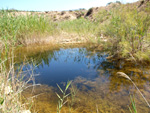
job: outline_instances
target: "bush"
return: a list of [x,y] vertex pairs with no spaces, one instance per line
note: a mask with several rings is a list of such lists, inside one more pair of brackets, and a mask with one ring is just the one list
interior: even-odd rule
[[[143,52],[147,52],[149,51],[148,48],[145,48],[145,45],[147,45],[147,39],[149,39],[147,36],[148,30],[150,26],[150,17],[147,13],[143,12],[139,12],[135,9],[137,8],[131,10],[126,8],[127,7],[122,7],[119,9],[117,9],[112,12],[112,17],[109,24],[105,26],[104,34],[113,38],[113,52],[119,51],[120,55],[124,57],[137,57],[135,58],[139,59],[136,53]],[[144,56],[147,60],[148,55],[146,58],[145,55]]]

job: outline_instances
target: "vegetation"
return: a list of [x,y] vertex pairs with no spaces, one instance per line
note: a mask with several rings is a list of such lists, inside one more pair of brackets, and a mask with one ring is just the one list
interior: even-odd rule
[[[23,71],[24,65],[25,65],[24,63],[18,67],[15,66],[14,58],[13,53],[13,51],[12,50],[10,57],[6,56],[4,58],[0,58],[0,112],[3,113],[8,113],[25,112],[30,112],[29,108],[26,106],[29,104],[27,100],[26,101],[25,103],[21,103],[21,95],[22,91],[31,86],[27,85],[27,84],[33,80],[33,76],[34,76],[32,68],[28,69],[27,71]],[[26,75],[28,75],[29,74],[28,78]],[[28,100],[31,101],[33,100]],[[1,50],[0,52],[2,52]]]
[[[104,11],[99,13],[99,17],[98,15],[97,18],[100,17],[100,19],[99,21],[103,22],[103,26],[102,24],[99,31],[101,31],[100,34],[104,34],[106,37],[110,37],[112,41],[112,45],[110,45],[110,47],[113,55],[114,54],[118,54],[118,57],[129,59],[137,61],[146,61],[150,60],[149,58],[150,54],[149,48],[150,44],[150,34],[147,32],[149,32],[150,24],[150,20],[149,22],[150,17],[149,13],[150,9],[146,8],[147,12],[143,11],[139,11],[136,7],[132,6],[125,5],[121,5],[113,9],[112,9],[109,11],[104,10]],[[101,15],[104,14],[104,16]]]
[[[132,109],[129,107],[130,113],[137,113],[137,109],[136,109],[135,101],[134,98],[130,95],[131,104],[132,104]],[[132,109],[133,109],[133,110]]]
[[96,27],[96,23],[94,23],[91,21],[83,18],[79,18],[81,19],[78,19],[70,21],[64,21],[59,23],[59,28],[63,31],[70,33],[76,33],[80,35],[85,35],[85,37],[90,35],[94,33],[95,33],[97,28]]
[[[24,81],[24,74],[26,74],[22,71],[23,67],[23,66],[18,67],[17,72],[17,74],[15,66],[14,57],[12,59],[13,53],[9,56],[10,51],[13,51],[13,48],[10,49],[10,45],[12,47],[14,47],[17,45],[23,44],[27,45],[27,40],[29,40],[35,37],[39,38],[43,36],[55,35],[59,34],[61,30],[72,33],[74,32],[79,34],[84,28],[84,34],[93,29],[89,26],[93,23],[87,20],[83,19],[82,19],[66,22],[68,21],[57,23],[58,22],[53,22],[48,18],[43,15],[29,15],[23,16],[25,15],[19,15],[18,16],[16,12],[12,12],[5,10],[1,10],[0,13],[0,30],[1,28],[0,35],[0,44],[1,48],[0,53],[0,76],[1,74],[0,83],[1,88],[0,95],[0,111],[3,112],[21,112],[26,109],[26,105],[24,103],[24,107],[21,103],[21,93],[25,88],[26,90],[27,83],[33,78],[32,74],[29,76],[31,76],[28,81]],[[63,106],[64,102],[60,101],[58,111],[60,111],[62,106]],[[7,94],[5,90],[6,89],[10,90]],[[67,86],[67,88],[63,94],[65,93],[69,86]],[[63,95],[63,100],[65,99],[64,96],[66,96],[67,95]],[[70,29],[67,28],[69,27]],[[7,69],[6,67],[7,64]],[[69,84],[70,86],[70,81]]]
[[[23,81],[24,76],[22,70],[20,66],[16,74],[15,67],[14,68],[15,63],[13,60],[13,51],[11,55],[7,55],[12,51],[9,47],[11,46],[15,47],[15,46],[23,44],[25,45],[29,43],[34,43],[35,38],[37,40],[42,37],[58,35],[62,32],[73,33],[78,34],[78,36],[84,36],[85,38],[89,38],[95,40],[95,37],[99,39],[102,35],[108,39],[110,39],[104,44],[102,40],[97,40],[103,43],[100,43],[107,46],[104,48],[109,48],[111,54],[121,58],[133,60],[136,62],[139,61],[150,61],[150,18],[150,7],[148,2],[143,9],[139,9],[133,5],[124,5],[117,1],[120,5],[109,9],[102,9],[96,14],[92,20],[88,19],[88,14],[86,18],[81,18],[73,20],[57,22],[52,21],[52,20],[44,15],[38,15],[32,14],[24,16],[25,15],[17,15],[18,11],[13,10],[9,11],[5,10],[0,10],[0,49],[1,47],[0,54],[0,87],[1,91],[0,92],[0,112],[17,112],[21,110],[25,109],[25,105],[22,109],[22,104],[19,102],[21,93],[24,88],[26,88],[28,81],[24,82]],[[66,92],[71,82],[68,83],[64,92],[58,85],[58,86],[63,95],[62,97],[57,94],[60,100],[58,107],[58,112],[60,112],[62,107],[66,102],[64,99],[71,93],[66,95]],[[149,107],[150,106],[142,94],[141,95],[145,100]],[[8,89],[10,93],[6,93],[6,89]],[[93,14],[94,9],[90,9],[92,13]],[[31,78],[28,79],[31,80]],[[14,103],[14,105],[11,104]]]
[[50,18],[46,17],[43,15],[29,14],[31,15],[18,15],[18,13],[16,12],[11,12],[11,13],[6,10],[1,10],[0,13],[1,18],[0,19],[0,30],[1,28],[0,35],[1,40],[0,44],[2,45],[2,41],[3,42],[5,46],[6,42],[8,46],[24,44],[24,45],[28,45],[28,43],[35,43],[35,40],[40,41],[41,38],[43,37],[43,38],[47,36],[57,35],[61,33],[61,31],[64,31],[68,33],[75,33],[79,35],[83,35],[89,37],[91,37],[92,36],[88,34],[92,34],[94,31],[95,33],[96,25],[94,24],[89,20],[82,18],[75,20],[71,21],[53,22],[52,21]]
[[0,36],[1,40],[0,45],[10,45],[27,44],[29,40],[31,44],[35,42],[32,40],[37,40],[41,38],[41,37],[60,34],[63,30],[63,32],[72,33],[78,34],[78,36],[89,38],[94,40],[97,36],[97,40],[101,35],[103,35],[108,38],[110,38],[111,43],[109,46],[109,40],[106,48],[110,48],[111,54],[117,54],[118,56],[119,57],[128,59],[136,61],[146,61],[150,60],[149,58],[150,54],[150,34],[148,33],[150,29],[150,18],[149,11],[150,13],[150,8],[146,7],[145,6],[144,10],[140,11],[135,6],[127,5],[120,4],[120,5],[109,9],[109,10],[102,9],[94,16],[95,20],[94,22],[88,19],[81,18],[73,20],[57,22],[53,22],[47,17],[41,15],[37,15],[33,14],[25,16],[21,15],[19,16],[15,16],[18,15],[14,12],[15,13],[10,13],[4,10],[0,11],[1,18],[0,19]]
[[25,16],[23,15],[17,16],[17,13],[9,13],[5,10],[1,10],[3,11],[0,11],[0,29],[0,37],[3,42],[7,43],[7,45],[25,44],[26,44],[26,40],[27,40],[32,37],[32,38],[37,37],[42,37],[44,35],[51,35],[57,32],[57,30],[55,26],[58,26],[55,23],[50,21],[51,20],[43,16],[33,15],[29,15]]
[[57,109],[57,113],[61,113],[60,112],[64,104],[65,105],[67,102],[67,98],[71,93],[66,94],[66,93],[68,89],[71,84],[72,81],[68,81],[64,91],[63,91],[59,85],[57,83],[57,85],[60,90],[62,94],[62,96],[60,96],[57,92],[56,95],[57,95],[59,99]]
[[129,80],[135,87],[144,100],[148,106],[149,108],[150,106],[150,105],[147,100],[144,96],[136,85],[129,76],[122,72],[117,72],[117,75],[121,77],[123,77]]
[[[61,93],[61,94],[56,93],[57,97],[59,98],[57,108],[57,113],[61,113],[62,107],[66,104],[68,104],[69,112],[72,113],[73,111],[72,110],[73,106],[75,103],[76,98],[75,98],[78,91],[78,89],[72,85],[72,81],[68,81],[66,85],[64,90],[57,84],[58,87]],[[72,86],[71,87],[71,88],[68,87]]]

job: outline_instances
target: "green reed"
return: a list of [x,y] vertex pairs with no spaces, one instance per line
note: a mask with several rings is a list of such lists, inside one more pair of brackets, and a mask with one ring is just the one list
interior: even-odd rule
[[66,85],[65,90],[61,90],[63,89],[57,84],[58,87],[62,94],[60,96],[57,92],[56,95],[58,96],[59,100],[58,99],[57,113],[61,113],[60,112],[62,108],[67,102],[68,100],[67,101],[68,96],[72,93],[67,93],[67,91],[69,87],[70,86],[72,81],[68,81]]
[[[135,103],[134,97],[133,97],[130,95],[131,104],[132,104],[132,109],[129,107],[130,113],[137,113],[136,104]],[[133,110],[132,110],[133,109]]]
[[70,33],[76,33],[80,35],[83,35],[88,36],[88,34],[93,34],[93,36],[96,32],[97,27],[95,26],[97,26],[96,23],[84,18],[80,18],[78,19],[66,21],[63,21],[59,23],[59,28],[63,31]]
[[51,21],[51,20],[43,15],[37,15],[31,13],[31,14],[22,15],[18,15],[17,12],[9,12],[6,10],[1,10],[0,13],[0,32],[0,39],[6,41],[4,42],[9,44],[7,45],[15,45],[17,43],[23,43],[26,38],[38,36],[47,35],[51,35],[55,32],[56,34],[57,30],[56,27],[57,27],[56,23],[52,22]]

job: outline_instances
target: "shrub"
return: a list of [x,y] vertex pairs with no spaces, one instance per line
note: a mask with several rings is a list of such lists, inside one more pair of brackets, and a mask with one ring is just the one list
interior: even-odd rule
[[128,57],[130,56],[138,58],[136,53],[140,52],[144,52],[148,51],[148,48],[144,48],[145,45],[148,44],[146,40],[148,39],[147,36],[148,31],[150,24],[150,20],[149,22],[150,17],[147,13],[143,12],[138,12],[135,8],[133,11],[133,9],[131,10],[125,7],[121,7],[120,9],[117,9],[112,12],[112,17],[109,24],[105,26],[104,34],[113,38],[113,52],[119,51],[120,55],[125,56],[123,57]]

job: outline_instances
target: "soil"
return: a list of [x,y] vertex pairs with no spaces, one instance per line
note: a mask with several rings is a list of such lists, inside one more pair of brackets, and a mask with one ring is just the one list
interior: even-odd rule
[[48,17],[52,19],[53,21],[57,21],[72,20],[77,19],[81,17],[84,17],[84,15],[86,12],[86,10],[82,9],[83,10],[71,11],[72,10],[68,11],[51,11],[39,12],[21,11],[12,12],[12,14],[16,15],[14,16],[25,15],[23,16],[30,15],[38,15],[39,16],[44,15],[44,17]]
[[84,36],[76,34],[77,33],[69,33],[62,31],[61,32],[61,33],[57,35],[50,36],[38,37],[39,36],[35,37],[37,36],[30,38],[25,39],[27,40],[22,40],[24,41],[19,43],[26,45],[31,45],[35,44],[39,45],[52,44],[50,43],[57,44],[76,44],[85,43],[89,42],[89,39]]

